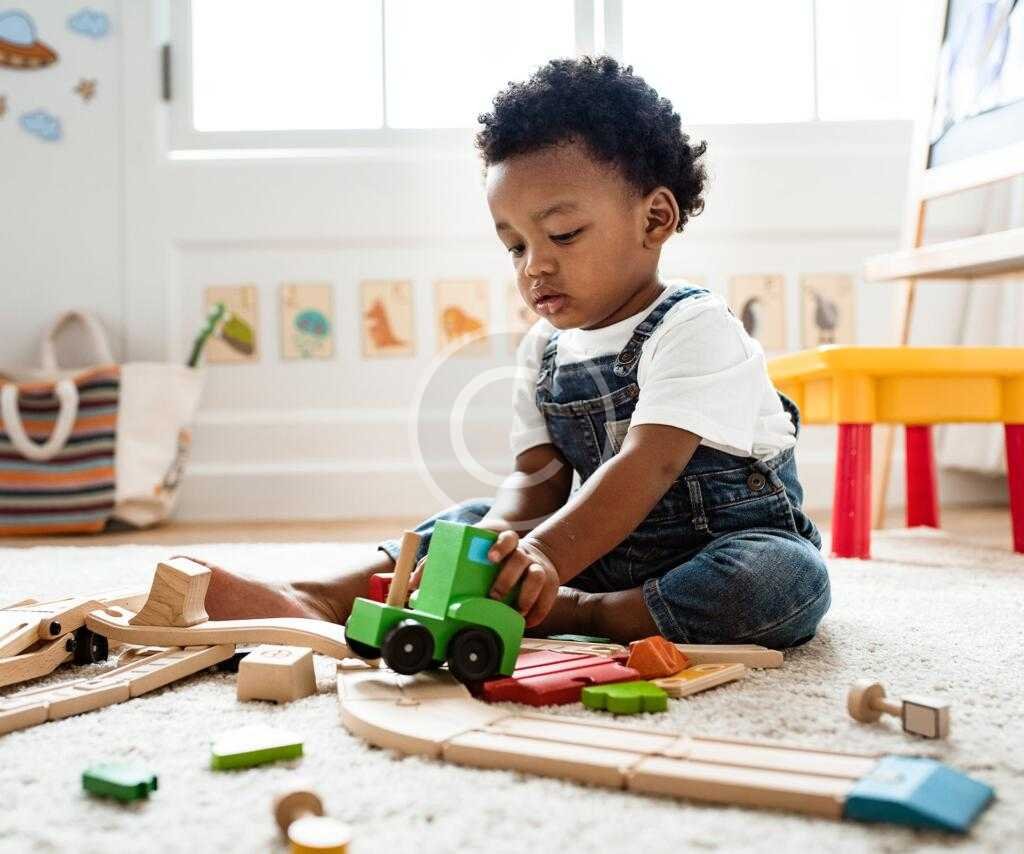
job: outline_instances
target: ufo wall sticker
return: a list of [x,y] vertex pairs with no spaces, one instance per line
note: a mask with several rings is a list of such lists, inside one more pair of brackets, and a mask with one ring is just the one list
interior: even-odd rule
[[58,55],[51,47],[38,39],[33,19],[21,10],[0,11],[0,67],[19,69],[32,69],[41,68],[51,64],[57,60]]

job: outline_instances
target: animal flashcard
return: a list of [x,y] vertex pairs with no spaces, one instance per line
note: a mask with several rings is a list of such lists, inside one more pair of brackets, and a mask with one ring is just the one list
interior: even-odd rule
[[259,361],[259,319],[258,288],[252,284],[231,286],[210,286],[205,289],[204,304],[204,314],[208,314],[218,302],[224,303],[226,310],[224,319],[219,329],[206,345],[205,358],[207,364],[253,363]]
[[280,292],[281,353],[282,359],[330,359],[334,354],[333,331],[333,298],[331,284],[282,284]]
[[539,317],[523,299],[514,280],[509,280],[506,290],[506,309],[507,313],[506,320],[511,340],[511,345],[517,347],[526,333]]
[[738,275],[731,278],[729,289],[729,305],[734,314],[739,318],[748,334],[757,339],[766,351],[778,351],[786,348],[785,300],[784,277],[780,275]]
[[415,337],[413,317],[413,293],[411,280],[364,280],[360,286],[362,342],[363,358],[396,357],[407,357],[415,354]]
[[489,291],[487,282],[482,280],[448,280],[435,282],[435,303],[438,343],[438,349],[442,350],[450,346],[458,348],[453,353],[459,356],[486,356],[490,350],[489,337]]
[[801,277],[802,347],[809,348],[830,344],[851,345],[855,343],[855,299],[854,284],[850,276],[842,274],[808,274]]

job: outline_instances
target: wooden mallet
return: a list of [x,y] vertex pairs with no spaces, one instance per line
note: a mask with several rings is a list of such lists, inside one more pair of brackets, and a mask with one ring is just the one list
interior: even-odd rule
[[276,798],[274,806],[275,820],[291,844],[291,854],[347,854],[351,831],[348,825],[329,817],[324,816],[322,803],[318,795],[311,790],[299,789],[282,794]]
[[847,697],[847,710],[855,720],[870,723],[877,722],[883,713],[899,717],[905,732],[929,738],[945,738],[949,731],[949,703],[938,699],[919,695],[905,697],[898,703],[887,700],[883,684],[867,679],[861,679],[852,684]]

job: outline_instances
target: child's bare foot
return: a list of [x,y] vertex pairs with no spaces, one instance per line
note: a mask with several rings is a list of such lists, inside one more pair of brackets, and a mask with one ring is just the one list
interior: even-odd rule
[[214,565],[199,560],[211,570],[211,577],[205,601],[205,608],[211,620],[251,619],[265,617],[293,617],[308,618],[338,622],[330,603],[308,593],[297,590],[292,584],[286,583],[261,581],[239,575]]
[[528,634],[543,637],[555,634],[576,634],[607,637],[618,643],[626,643],[660,633],[647,607],[640,587],[620,591],[600,593],[589,593],[563,586],[559,588],[557,599],[550,612],[540,624],[528,630]]

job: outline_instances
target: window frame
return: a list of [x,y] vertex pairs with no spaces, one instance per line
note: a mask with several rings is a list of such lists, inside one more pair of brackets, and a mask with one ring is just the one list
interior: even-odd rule
[[[193,125],[191,14],[192,0],[164,0],[163,43],[171,45],[170,78],[171,99],[166,103],[167,150],[171,159],[193,159],[302,157],[395,158],[417,159],[465,154],[471,151],[476,128],[380,128],[328,130],[208,131],[197,131]],[[594,5],[602,0],[573,0],[577,56],[595,52],[594,27]],[[382,97],[386,122],[386,79],[382,78]],[[386,0],[382,0],[382,17]]]

